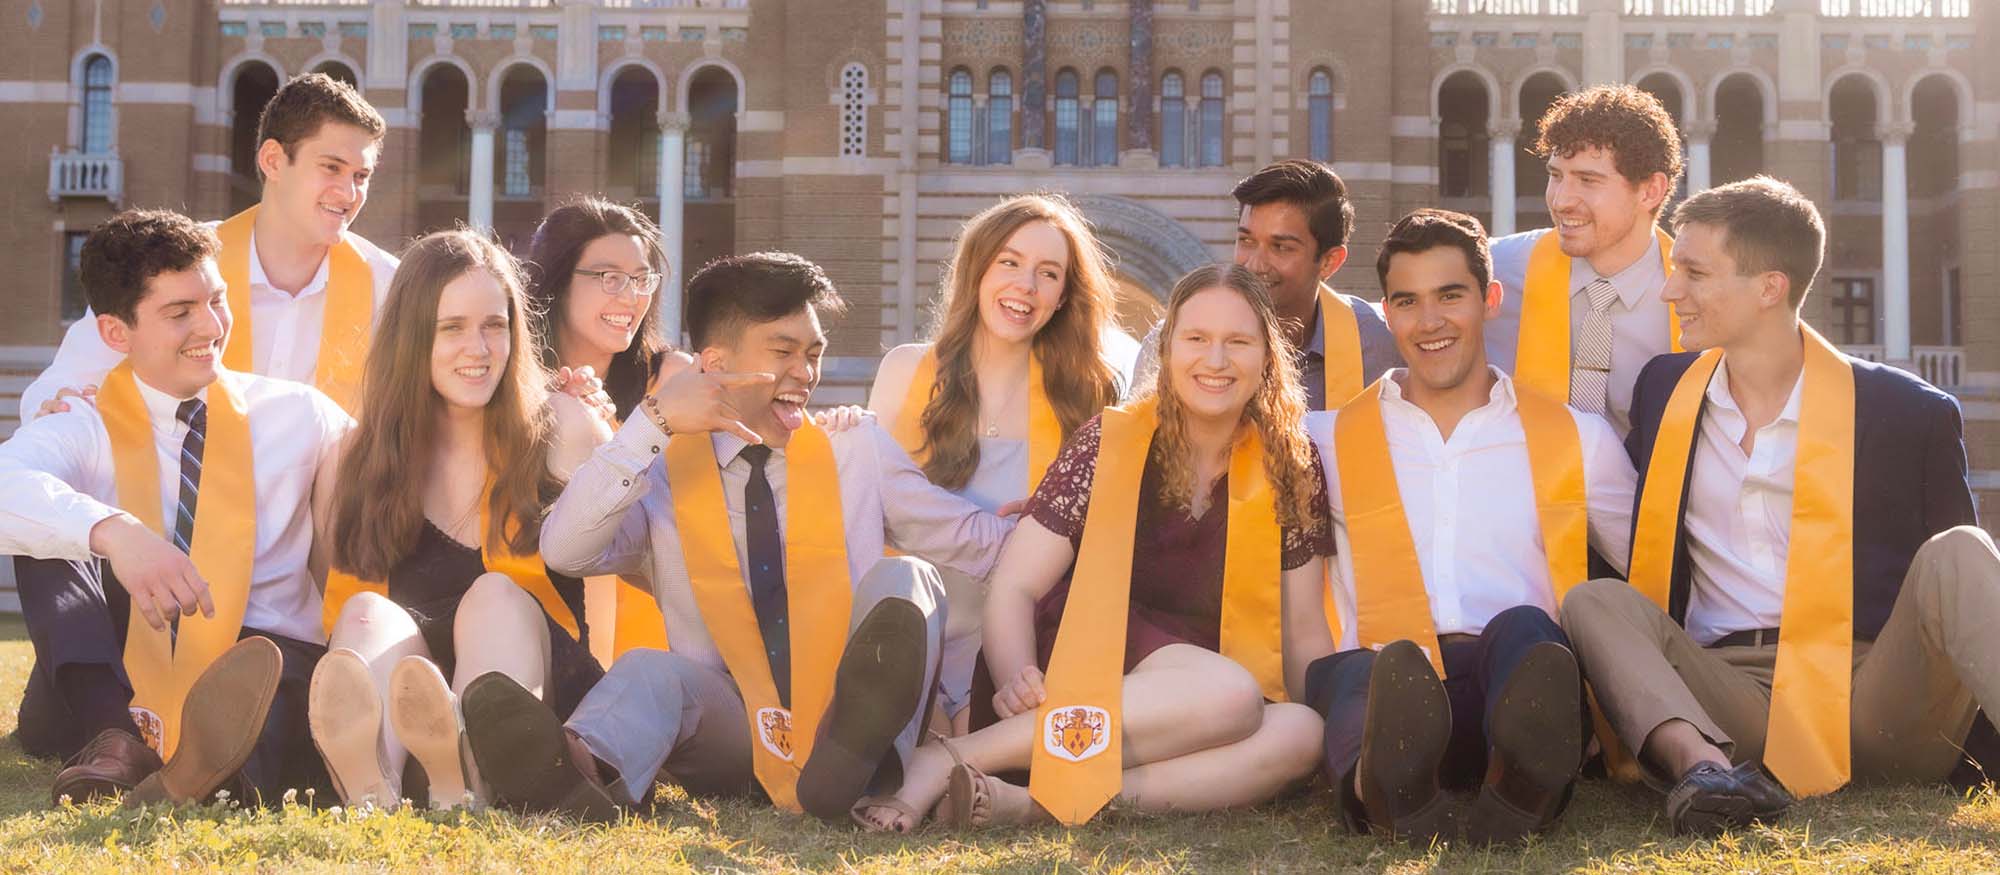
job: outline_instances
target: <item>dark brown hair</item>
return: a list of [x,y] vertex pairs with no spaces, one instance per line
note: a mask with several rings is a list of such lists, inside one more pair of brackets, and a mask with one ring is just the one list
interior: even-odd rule
[[1665,174],[1670,192],[1683,172],[1681,140],[1673,118],[1654,95],[1631,85],[1602,85],[1563,95],[1554,101],[1539,123],[1539,134],[1531,151],[1545,160],[1553,156],[1569,157],[1591,147],[1611,150],[1618,172],[1634,185],[1642,184],[1655,173]]
[[762,252],[719,258],[707,264],[690,279],[686,299],[686,326],[695,351],[720,343],[733,342],[747,324],[775,321],[809,307],[822,314],[837,315],[846,312],[846,304],[821,268],[802,256],[787,252]]
[[473,270],[489,272],[508,293],[510,349],[495,392],[485,408],[484,451],[492,486],[483,541],[490,550],[504,544],[516,555],[530,555],[538,550],[541,510],[560,488],[547,466],[552,419],[547,399],[548,376],[537,357],[516,261],[507,251],[477,232],[458,230],[432,233],[410,245],[396,271],[366,360],[358,421],[339,466],[332,524],[332,565],[366,580],[381,580],[414,549],[425,522],[421,495],[443,401],[432,384],[431,367],[439,301],[446,285]]
[[361,95],[354,87],[323,73],[308,73],[293,77],[285,82],[265,105],[259,117],[257,139],[259,145],[268,140],[278,141],[288,159],[294,161],[298,144],[318,133],[327,122],[348,124],[365,130],[378,141],[386,135],[386,121]]
[[1318,162],[1301,159],[1287,159],[1270,164],[1237,183],[1231,193],[1241,206],[1255,206],[1276,202],[1292,203],[1306,213],[1315,244],[1315,259],[1336,247],[1347,245],[1355,220],[1355,212],[1344,183],[1330,167]]
[[1825,225],[1814,203],[1788,183],[1763,175],[1698,192],[1679,205],[1671,220],[1677,234],[1686,225],[1698,224],[1724,230],[1723,247],[1735,263],[1738,275],[1747,277],[1777,270],[1789,279],[1788,302],[1795,310],[1802,302],[1824,261]]
[[115,316],[129,325],[136,321],[138,302],[144,298],[148,282],[158,274],[187,270],[218,253],[221,244],[213,232],[185,216],[170,210],[132,210],[122,211],[93,230],[85,240],[80,253],[79,278],[91,310],[97,314]]
[[1478,282],[1477,294],[1484,296],[1492,278],[1492,261],[1487,232],[1476,218],[1465,214],[1441,209],[1425,208],[1410,213],[1396,223],[1381,244],[1376,264],[1378,279],[1386,295],[1388,291],[1386,278],[1392,257],[1399,254],[1416,254],[1442,247],[1454,247],[1464,254],[1468,268]]
[[[541,359],[551,371],[563,364],[555,346],[567,321],[566,304],[572,285],[580,278],[573,275],[585,248],[596,239],[610,235],[627,235],[639,238],[649,268],[664,278],[669,268],[659,229],[648,217],[634,209],[594,197],[584,197],[558,207],[544,218],[531,240],[528,269],[528,295],[532,310],[543,319]],[[614,355],[606,374],[599,375],[622,420],[642,401],[661,355],[670,346],[660,324],[659,301],[663,287],[649,298],[630,346]]]
[[1267,286],[1251,270],[1235,264],[1216,264],[1196,268],[1177,282],[1170,295],[1157,351],[1162,371],[1152,391],[1158,400],[1158,427],[1150,453],[1160,466],[1162,499],[1174,507],[1191,507],[1194,487],[1190,450],[1181,402],[1172,385],[1170,354],[1184,304],[1197,293],[1218,288],[1232,290],[1246,301],[1257,316],[1266,348],[1261,382],[1242,413],[1243,420],[1258,429],[1264,445],[1266,474],[1276,497],[1276,511],[1282,526],[1302,530],[1311,529],[1316,496],[1323,486],[1313,467],[1313,448],[1302,421],[1307,411],[1304,392],[1298,382],[1293,350],[1282,329]]
[[1008,239],[1020,228],[1034,221],[1047,222],[1066,238],[1069,255],[1060,307],[1033,338],[1033,349],[1042,366],[1043,388],[1059,422],[1064,440],[1081,424],[1118,399],[1117,376],[1102,356],[1102,332],[1114,322],[1113,282],[1104,254],[1081,214],[1061,195],[1033,194],[1013,197],[978,213],[961,228],[943,283],[944,294],[932,328],[937,366],[934,392],[920,415],[927,455],[923,471],[934,484],[956,491],[970,481],[980,461],[977,419],[981,396],[971,357],[980,324],[979,285]]

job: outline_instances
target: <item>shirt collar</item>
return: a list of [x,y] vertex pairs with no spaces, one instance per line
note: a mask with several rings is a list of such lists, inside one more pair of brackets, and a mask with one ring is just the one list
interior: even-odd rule
[[[1651,242],[1645,254],[1617,274],[1605,278],[1611,282],[1620,301],[1627,310],[1635,308],[1648,290],[1657,289],[1660,284],[1653,280],[1663,278],[1659,235],[1649,227]],[[1572,295],[1577,294],[1600,276],[1585,258],[1572,258],[1572,265],[1582,268],[1576,274],[1580,282],[1573,281]]]
[[[273,292],[280,291],[271,285],[258,257],[256,238],[253,229],[250,239],[252,257],[248,259],[249,265],[248,280],[252,289]],[[330,248],[327,257],[323,258],[314,275],[295,297],[302,298],[324,291],[328,283],[330,271]]]
[[[1517,403],[1513,381],[1505,372],[1489,364],[1487,369],[1497,378],[1489,393],[1489,402],[1480,409],[1494,408],[1503,413],[1514,408]],[[1408,374],[1408,368],[1395,368],[1386,372],[1383,378],[1382,401],[1386,404],[1393,402],[1416,409],[1414,404],[1405,398],[1400,380]]]
[[149,420],[155,427],[175,428],[179,423],[177,415],[178,408],[185,399],[177,398],[153,387],[135,374],[134,380],[146,409]]
[[[1718,365],[1706,392],[1707,402],[1741,416],[1741,410],[1729,390],[1726,356]],[[1799,424],[1802,401],[1803,369],[1789,395],[1787,401],[1775,421]]]

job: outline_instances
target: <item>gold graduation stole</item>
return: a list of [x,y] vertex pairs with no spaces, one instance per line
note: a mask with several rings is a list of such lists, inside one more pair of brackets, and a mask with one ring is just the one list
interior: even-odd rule
[[[1852,368],[1841,354],[1811,327],[1801,323],[1804,363],[1790,539],[1764,762],[1789,791],[1800,798],[1828,793],[1846,784],[1851,776],[1850,727],[1853,625],[1853,482],[1855,443],[1855,394]],[[1705,393],[1724,354],[1717,348],[1704,352],[1681,378],[1667,404],[1648,465],[1631,560],[1631,584],[1665,610],[1681,521],[1683,491]]]
[[[577,618],[555,588],[539,555],[520,556],[512,552],[506,540],[511,533],[504,532],[496,543],[489,533],[489,506],[493,481],[490,473],[479,499],[479,531],[482,564],[488,572],[505,574],[524,590],[531,594],[547,613],[574,639],[580,636]],[[352,573],[330,568],[323,598],[323,625],[330,635],[346,601],[358,592],[372,592],[385,598],[389,595],[386,581],[364,581]]]
[[1358,320],[1347,301],[1322,282],[1318,291],[1324,364],[1325,405],[1328,410],[1337,409],[1362,391],[1365,379]]
[[[153,629],[135,609],[129,617],[123,660],[134,691],[130,711],[147,744],[166,758],[177,748],[182,703],[191,684],[221,653],[238,642],[252,581],[257,531],[254,466],[246,403],[220,377],[206,389],[207,419],[190,557],[209,587],[215,616],[180,616],[175,634]],[[118,505],[156,533],[166,537],[171,531],[162,520],[161,476],[152,425],[128,360],[110,370],[97,397],[113,456]]]
[[[1524,284],[1513,377],[1517,385],[1530,387],[1552,398],[1568,401],[1570,387],[1572,344],[1570,333],[1571,275],[1572,259],[1561,252],[1559,232],[1552,230],[1537,240],[1531,251]],[[1672,276],[1672,237],[1655,227],[1665,275]],[[1679,322],[1669,304],[1668,333],[1672,352],[1682,351]]]
[[[1407,638],[1422,647],[1440,677],[1446,676],[1419,558],[1402,503],[1379,400],[1385,375],[1341,410],[1335,424],[1342,502],[1351,545],[1359,644],[1375,648]],[[1574,419],[1564,405],[1516,383],[1517,410],[1524,430],[1534,487],[1537,517],[1555,601],[1558,605],[1567,591],[1587,578],[1587,504],[1580,440]]]
[[787,476],[784,545],[792,663],[792,708],[786,708],[779,698],[748,587],[740,568],[710,434],[674,434],[664,455],[683,556],[700,614],[743,698],[751,735],[754,773],[776,806],[791,812],[801,811],[795,787],[801,768],[809,758],[820,719],[830,699],[836,669],[849,630],[852,594],[837,468],[828,434],[809,422],[793,432],[784,450]]
[[[1060,421],[1046,395],[1040,358],[1031,354],[1028,378],[1028,443],[1029,457],[1027,493],[1032,494],[1061,449],[1063,438]],[[921,358],[907,388],[903,404],[896,421],[891,425],[891,434],[921,467],[928,455],[923,450],[926,438],[922,425],[922,415],[934,392],[937,364],[935,345],[931,345]]]
[[[349,412],[356,412],[363,367],[368,349],[373,311],[373,272],[357,248],[344,238],[329,249],[329,274],[320,343],[313,384]],[[251,233],[258,207],[254,206],[221,223],[216,230],[222,248],[217,261],[229,291],[228,302],[233,324],[229,343],[222,356],[226,368],[245,373],[253,372],[252,311],[250,300]]]
[[[1086,823],[1122,786],[1122,680],[1140,482],[1157,424],[1157,401],[1148,399],[1124,408],[1106,408],[1085,528],[1046,679],[1047,697],[1036,713],[1037,741],[1032,749],[1029,787],[1032,798],[1067,825]],[[1251,426],[1239,438],[1231,454],[1221,625],[1221,652],[1253,672],[1268,698],[1284,702],[1281,589],[1281,533],[1276,521],[1275,497],[1264,469],[1264,448],[1259,433]]]

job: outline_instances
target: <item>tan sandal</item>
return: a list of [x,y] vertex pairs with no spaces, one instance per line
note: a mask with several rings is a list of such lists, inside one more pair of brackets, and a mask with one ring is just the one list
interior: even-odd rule
[[[923,815],[898,797],[891,795],[874,795],[863,797],[855,802],[850,809],[850,816],[863,830],[871,833],[886,832],[894,832],[904,834],[915,831],[923,822]],[[864,812],[871,808],[888,808],[900,815],[908,817],[911,825],[909,829],[897,829],[883,826],[869,819]]]

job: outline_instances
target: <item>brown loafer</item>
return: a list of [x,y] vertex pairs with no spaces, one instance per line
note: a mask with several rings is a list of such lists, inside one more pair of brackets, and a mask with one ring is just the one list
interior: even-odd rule
[[798,803],[807,812],[829,822],[846,822],[899,735],[921,708],[927,652],[925,619],[920,609],[910,600],[891,598],[878,603],[857,626],[838,663],[834,687],[812,749],[796,781]]
[[1419,847],[1456,837],[1456,813],[1439,784],[1438,773],[1451,737],[1452,716],[1446,691],[1421,648],[1406,639],[1384,646],[1375,656],[1371,671],[1361,753],[1356,767],[1362,805],[1374,829]]
[[1548,827],[1560,812],[1581,766],[1584,738],[1580,672],[1571,650],[1556,642],[1541,642],[1529,648],[1508,678],[1493,709],[1488,774],[1469,811],[1465,838],[1479,845],[1509,843]]
[[158,801],[185,803],[206,800],[238,772],[250,756],[260,736],[280,680],[283,658],[276,644],[261,636],[243,639],[220,655],[191,685],[181,708],[179,746],[162,767],[133,788],[126,798],[127,806]]
[[128,730],[113,728],[102,731],[71,759],[59,773],[51,789],[51,805],[60,805],[65,797],[76,804],[127,792],[161,768],[162,762],[158,755],[139,738]]
[[545,703],[505,674],[489,671],[468,684],[460,699],[467,743],[474,761],[496,805],[530,813],[564,813],[588,821],[604,822],[617,820],[620,809],[615,800],[572,757],[569,732]]

